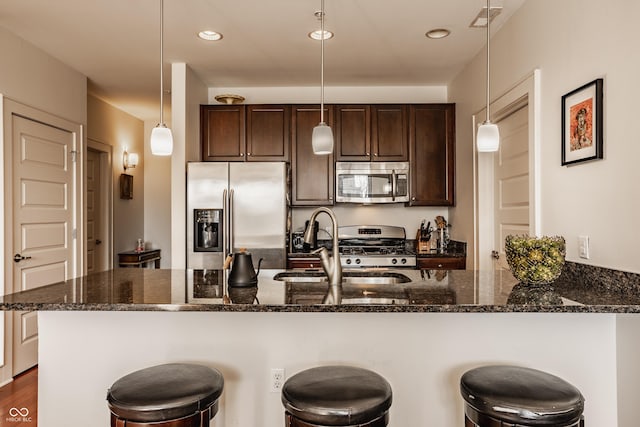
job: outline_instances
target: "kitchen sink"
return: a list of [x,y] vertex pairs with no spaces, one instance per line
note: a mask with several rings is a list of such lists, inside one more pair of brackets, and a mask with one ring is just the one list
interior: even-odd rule
[[[391,284],[407,283],[412,280],[405,275],[397,272],[379,271],[364,271],[362,272],[354,271],[343,272],[343,284],[379,284],[386,285]],[[273,280],[301,283],[315,283],[327,281],[327,276],[322,271],[287,271],[276,274]]]
[[[389,286],[385,284],[369,284],[358,282],[348,283],[343,283],[342,296],[340,304],[360,305],[372,305],[409,304],[409,297],[404,287],[393,286]],[[315,304],[321,304],[328,291],[327,284],[320,282],[298,282],[286,280],[285,285],[285,300],[287,304],[298,304],[302,305]]]
[[342,298],[341,304],[348,305],[409,305],[409,300],[405,298],[395,298],[373,297],[364,297],[360,298]]

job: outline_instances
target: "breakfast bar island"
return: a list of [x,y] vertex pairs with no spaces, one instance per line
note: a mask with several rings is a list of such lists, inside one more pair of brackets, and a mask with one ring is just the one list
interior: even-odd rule
[[213,426],[284,426],[284,414],[279,391],[272,388],[271,369],[283,368],[287,377],[310,367],[333,364],[351,365],[374,370],[387,379],[393,388],[393,403],[390,410],[390,426],[463,426],[463,402],[459,390],[460,376],[469,369],[487,364],[510,364],[543,370],[561,377],[578,387],[586,399],[584,415],[588,426],[632,426],[634,403],[640,396],[640,373],[637,362],[640,326],[640,297],[612,286],[602,287],[564,273],[551,290],[522,289],[508,271],[501,272],[392,270],[345,271],[343,301],[338,305],[318,304],[327,288],[320,272],[300,270],[261,270],[257,288],[226,288],[225,270],[180,270],[116,269],[2,297],[2,310],[38,311],[39,335],[39,381],[38,426],[109,426],[106,391],[117,378],[139,369],[168,362],[191,362],[217,368],[224,376],[225,387]]

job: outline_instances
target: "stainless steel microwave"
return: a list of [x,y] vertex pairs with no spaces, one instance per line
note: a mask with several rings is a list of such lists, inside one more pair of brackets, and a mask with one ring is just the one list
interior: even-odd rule
[[363,203],[392,203],[409,201],[409,162],[336,162],[336,202]]

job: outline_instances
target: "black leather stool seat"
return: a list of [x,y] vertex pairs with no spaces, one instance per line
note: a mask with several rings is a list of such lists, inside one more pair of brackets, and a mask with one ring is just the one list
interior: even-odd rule
[[215,404],[223,391],[224,379],[220,372],[213,368],[192,364],[174,363],[155,366],[136,371],[119,379],[112,385],[107,394],[108,405],[112,413],[119,418],[131,421],[145,423],[158,422],[183,418],[205,410]]
[[392,402],[392,390],[389,384],[383,377],[376,373],[365,369],[347,366],[323,366],[309,369],[296,374],[286,381],[282,389],[282,402],[286,410],[293,416],[307,423],[325,426],[348,426],[368,423],[385,415],[388,411]]
[[559,377],[537,370],[522,367],[497,365],[476,368],[466,372],[460,379],[460,391],[467,405],[467,414],[472,421],[476,415],[485,415],[504,422],[525,426],[555,426],[560,427],[577,425],[584,409],[584,398],[578,389]]

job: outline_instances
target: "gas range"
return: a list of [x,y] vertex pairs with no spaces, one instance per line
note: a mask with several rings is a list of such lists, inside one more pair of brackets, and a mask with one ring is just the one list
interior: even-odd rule
[[341,263],[342,267],[403,267],[414,268],[416,264],[416,257],[414,252],[406,248],[406,233],[403,227],[380,225],[355,225],[351,226],[340,226],[338,235]]

